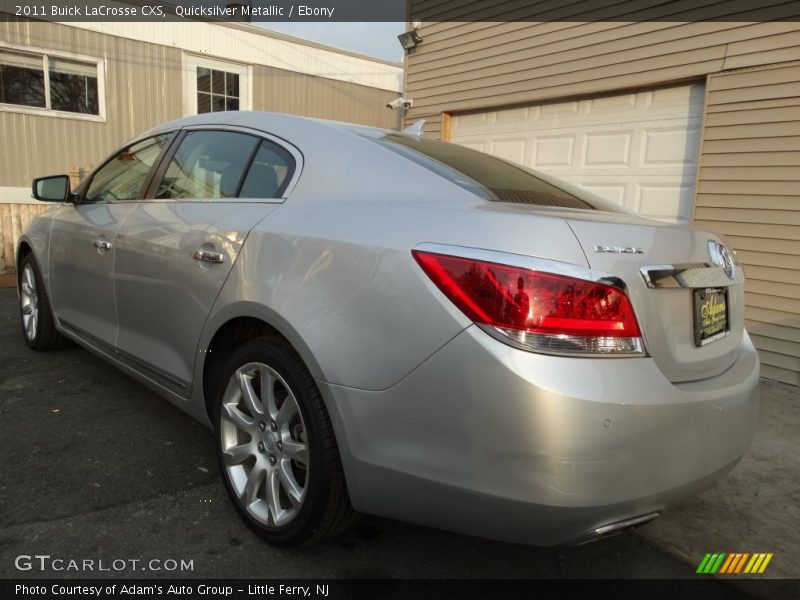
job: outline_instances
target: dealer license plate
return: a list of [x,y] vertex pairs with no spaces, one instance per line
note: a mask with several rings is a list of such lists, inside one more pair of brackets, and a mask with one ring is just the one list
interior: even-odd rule
[[727,288],[707,288],[694,290],[694,341],[696,346],[704,346],[727,335],[729,331],[729,317]]

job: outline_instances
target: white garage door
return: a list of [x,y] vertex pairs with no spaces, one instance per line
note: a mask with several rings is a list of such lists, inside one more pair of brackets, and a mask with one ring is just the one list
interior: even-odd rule
[[451,141],[558,176],[610,200],[654,218],[679,222],[691,221],[696,164],[704,98],[703,84],[649,90],[648,91],[558,103],[550,103],[483,113],[454,116],[451,125]]

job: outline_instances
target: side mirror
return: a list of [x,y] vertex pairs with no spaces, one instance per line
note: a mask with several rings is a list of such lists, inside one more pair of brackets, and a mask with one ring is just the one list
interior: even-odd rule
[[56,175],[45,177],[37,178],[33,180],[32,189],[33,197],[39,201],[50,202],[67,202],[71,200],[70,180],[68,175]]

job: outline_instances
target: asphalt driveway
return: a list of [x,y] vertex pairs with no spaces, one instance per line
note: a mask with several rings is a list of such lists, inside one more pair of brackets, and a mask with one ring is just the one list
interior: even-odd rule
[[[51,353],[34,353],[25,346],[18,323],[15,290],[1,289],[0,300],[0,577],[69,576],[62,572],[19,571],[14,565],[17,555],[48,554],[55,557],[83,559],[192,559],[194,571],[178,573],[190,577],[453,578],[582,577],[691,578],[705,552],[774,552],[774,557],[763,577],[800,577],[800,486],[796,441],[800,426],[798,389],[766,382],[760,428],[754,448],[739,466],[717,485],[636,532],[580,547],[535,548],[488,541],[377,518],[364,518],[356,528],[339,539],[305,550],[277,550],[259,541],[238,519],[219,482],[210,433],[165,401],[79,347]],[[132,567],[113,574],[142,577],[169,575],[161,571],[139,571]],[[772,581],[770,595],[790,593],[794,583]]]

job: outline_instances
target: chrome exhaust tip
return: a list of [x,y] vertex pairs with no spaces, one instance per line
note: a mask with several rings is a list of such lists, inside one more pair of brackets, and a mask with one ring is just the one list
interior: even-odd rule
[[621,521],[603,525],[587,532],[574,541],[572,545],[582,545],[610,537],[633,529],[652,521],[660,516],[660,512],[654,512]]

